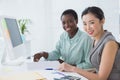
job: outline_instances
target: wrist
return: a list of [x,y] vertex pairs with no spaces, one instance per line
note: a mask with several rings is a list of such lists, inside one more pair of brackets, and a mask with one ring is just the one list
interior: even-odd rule
[[47,52],[43,52],[42,54],[42,58],[43,56],[46,60],[48,57],[48,53]]
[[72,71],[73,72],[77,73],[77,67],[73,66]]

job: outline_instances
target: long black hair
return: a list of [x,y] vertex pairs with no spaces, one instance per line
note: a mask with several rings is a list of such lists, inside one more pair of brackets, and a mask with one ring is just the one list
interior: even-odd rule
[[82,13],[81,18],[85,15],[89,13],[91,13],[95,15],[95,18],[96,16],[99,20],[103,20],[101,19],[105,18],[104,15],[104,13],[101,8],[94,6],[90,7],[89,7],[85,9]]

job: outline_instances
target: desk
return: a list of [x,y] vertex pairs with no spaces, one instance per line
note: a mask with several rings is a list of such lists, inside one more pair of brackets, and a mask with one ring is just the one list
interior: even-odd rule
[[[63,76],[64,75],[54,74],[54,72],[56,72],[56,70],[28,70],[27,68],[27,64],[26,63],[28,62],[26,62],[21,65],[17,66],[13,66],[1,65],[0,68],[0,76],[5,76],[13,74],[13,75],[16,74],[20,73],[29,72],[29,71],[32,72],[36,72],[42,74],[42,76],[46,78],[48,80],[54,80],[54,78],[59,78]],[[57,71],[58,72],[62,73],[66,75],[76,76],[81,78],[81,80],[87,80],[87,79],[80,75],[76,73],[64,72]]]

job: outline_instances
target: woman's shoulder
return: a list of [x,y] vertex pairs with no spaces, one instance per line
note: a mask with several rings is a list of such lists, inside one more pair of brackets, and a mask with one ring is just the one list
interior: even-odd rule
[[107,42],[106,45],[107,46],[111,47],[112,45],[112,49],[114,47],[119,47],[118,43],[115,41],[111,40]]
[[103,39],[105,43],[111,41],[116,42],[116,40],[112,33],[108,31],[105,31],[105,32],[102,38],[101,39],[102,41]]
[[120,45],[112,34],[111,32],[106,31],[104,35],[101,40],[101,43],[102,41],[105,45],[112,46],[119,46]]

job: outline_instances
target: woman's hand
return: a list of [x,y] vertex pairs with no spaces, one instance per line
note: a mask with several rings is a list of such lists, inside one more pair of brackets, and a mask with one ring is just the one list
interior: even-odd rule
[[74,72],[74,70],[75,66],[70,65],[64,62],[61,64],[60,63],[59,70],[61,71]]
[[34,62],[38,62],[41,57],[44,57],[46,60],[48,56],[48,53],[46,52],[41,52],[34,55]]
[[34,62],[38,62],[41,57],[42,57],[42,53],[38,53],[34,55]]

